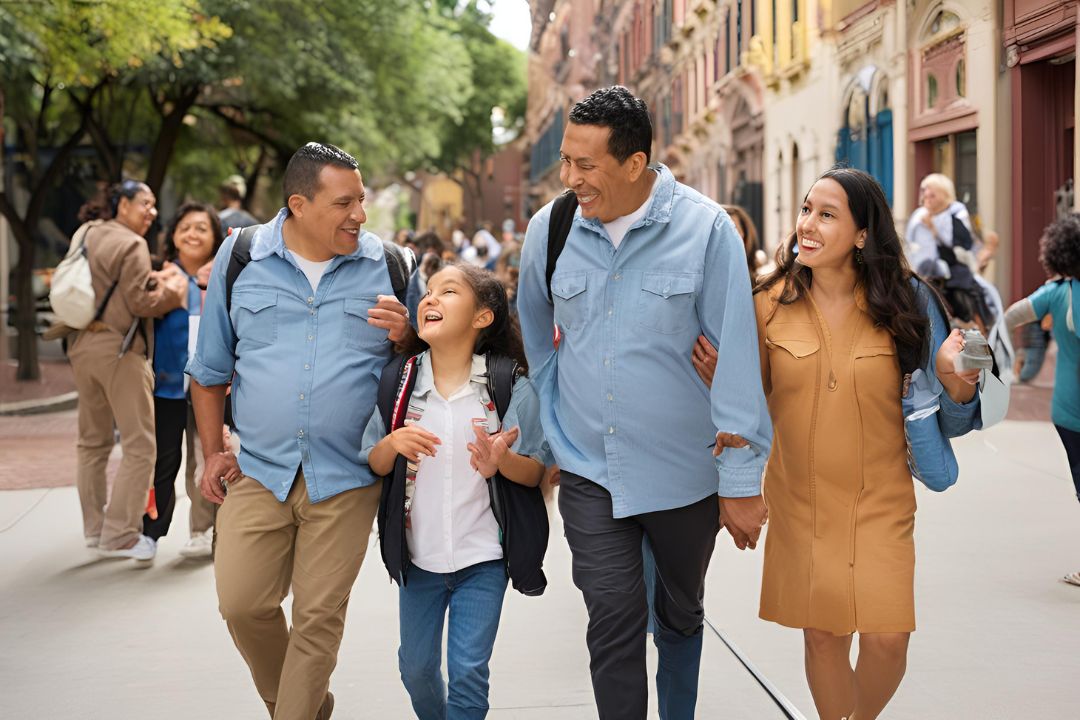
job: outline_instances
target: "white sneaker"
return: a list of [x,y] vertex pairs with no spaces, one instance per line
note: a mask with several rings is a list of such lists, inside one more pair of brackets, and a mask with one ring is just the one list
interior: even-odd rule
[[204,532],[194,534],[179,551],[180,556],[187,558],[207,558],[212,556],[213,548],[213,529],[211,528]]
[[87,548],[98,548],[100,541],[100,535],[95,536],[89,536],[85,537],[85,544]]
[[141,561],[148,561],[153,560],[156,554],[156,541],[145,535],[140,535],[136,543],[132,547],[124,549],[108,550],[99,548],[98,553],[104,557],[130,558]]

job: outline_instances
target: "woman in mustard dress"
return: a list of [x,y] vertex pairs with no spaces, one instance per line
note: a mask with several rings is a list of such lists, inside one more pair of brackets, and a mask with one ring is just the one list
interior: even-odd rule
[[[774,426],[774,444],[765,475],[764,492],[769,518],[760,611],[761,618],[804,630],[806,674],[822,720],[875,719],[891,698],[904,676],[909,635],[915,629],[913,584],[915,493],[908,465],[901,396],[903,385],[898,357],[912,357],[942,384],[941,413],[964,432],[978,425],[977,371],[955,373],[953,361],[964,345],[959,330],[945,336],[947,324],[933,301],[921,306],[883,190],[872,177],[855,169],[832,169],[812,186],[801,207],[795,234],[778,253],[777,269],[762,281],[755,296],[764,387]],[[859,633],[859,658],[854,670],[849,661],[853,633]],[[935,343],[927,342],[928,312],[934,314]]]

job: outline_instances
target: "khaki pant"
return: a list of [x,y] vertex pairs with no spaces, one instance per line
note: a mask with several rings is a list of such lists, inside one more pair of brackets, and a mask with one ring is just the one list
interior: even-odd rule
[[[217,516],[215,570],[220,611],[237,647],[249,667],[258,692],[275,720],[310,720],[316,718],[325,699],[343,633],[347,603],[368,546],[369,536],[380,498],[380,481],[369,487],[350,490],[313,505],[309,500],[302,473],[298,475],[284,504],[254,479],[246,476],[231,485]],[[281,606],[291,587],[293,596],[291,633]]]
[[191,536],[208,531],[214,524],[218,505],[205,499],[199,490],[204,462],[193,410],[189,403],[185,440],[186,444],[185,477],[185,490],[191,504],[190,510],[189,527]]
[[[100,536],[100,547],[109,550],[127,547],[133,544],[141,533],[143,516],[153,478],[156,453],[153,398],[153,371],[145,356],[131,351],[117,357],[122,338],[117,332],[82,332],[72,347],[70,358],[78,394],[77,484],[83,513],[84,535],[89,538]],[[107,498],[106,468],[114,443],[114,423],[119,432],[123,456],[110,493]]]

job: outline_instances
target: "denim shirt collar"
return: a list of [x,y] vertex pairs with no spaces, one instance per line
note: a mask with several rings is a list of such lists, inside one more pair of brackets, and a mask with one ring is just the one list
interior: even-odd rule
[[[649,167],[657,173],[655,190],[652,194],[652,200],[649,208],[644,218],[636,223],[631,227],[637,227],[652,223],[666,223],[670,221],[676,182],[674,177],[668,168],[659,162]],[[583,227],[589,228],[597,232],[602,232],[603,224],[598,218],[583,218],[579,207],[575,213],[575,223]]]
[[[288,208],[282,208],[272,221],[258,227],[252,240],[250,256],[252,261],[259,261],[276,254],[283,259],[290,260],[285,253],[286,247],[282,230],[284,222],[289,216]],[[382,244],[378,237],[369,232],[360,232],[358,248],[351,254],[335,257],[331,267],[335,267],[345,261],[366,258],[379,261],[383,256]]]

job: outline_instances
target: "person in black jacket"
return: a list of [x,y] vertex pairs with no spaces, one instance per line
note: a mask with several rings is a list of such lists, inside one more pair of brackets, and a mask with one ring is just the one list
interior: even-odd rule
[[[381,547],[387,568],[400,586],[400,673],[419,720],[485,716],[488,708],[488,666],[497,630],[509,573],[523,593],[515,571],[511,539],[525,542],[518,516],[510,514],[507,503],[517,492],[510,484],[530,489],[544,512],[538,486],[544,471],[539,401],[525,374],[515,380],[508,407],[501,419],[494,386],[488,381],[495,364],[508,358],[527,371],[520,334],[510,315],[506,291],[491,273],[468,265],[451,265],[432,275],[418,309],[418,335],[431,348],[404,363],[392,362],[385,371],[398,390],[388,423],[381,412],[372,416],[362,443],[372,471],[385,477],[380,511]],[[449,689],[441,673],[441,644],[447,613],[449,617],[447,660]],[[542,560],[547,531],[545,513],[541,547],[535,548]]]

